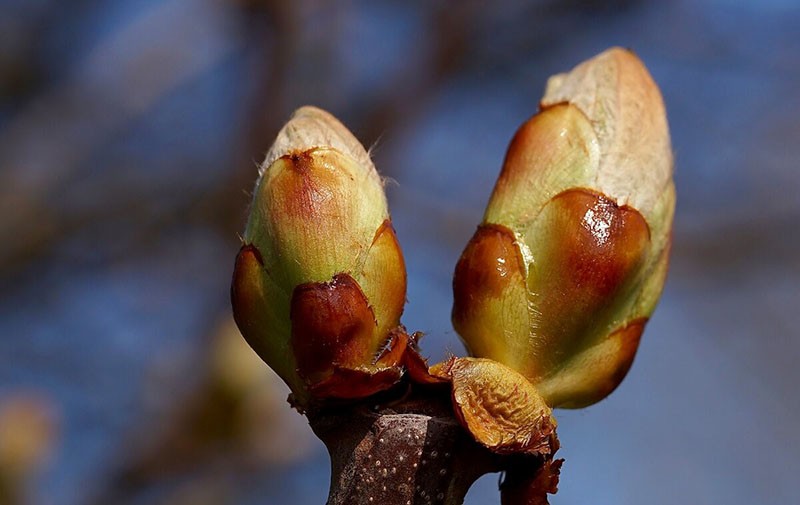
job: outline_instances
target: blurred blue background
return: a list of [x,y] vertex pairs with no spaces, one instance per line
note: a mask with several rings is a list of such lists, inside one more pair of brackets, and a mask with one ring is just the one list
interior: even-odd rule
[[[287,391],[244,345],[231,321],[227,290],[258,162],[292,109],[309,102],[332,111],[370,147],[380,172],[394,181],[388,187],[389,203],[410,274],[405,326],[428,333],[422,347],[435,360],[463,350],[449,322],[452,270],[479,221],[512,133],[535,111],[547,78],[615,44],[633,48],[647,64],[666,99],[676,157],[677,210],[670,279],[627,379],[610,398],[586,410],[558,412],[565,464],[556,504],[800,504],[800,342],[797,329],[800,300],[800,5],[795,1],[675,0],[438,2],[278,0],[7,0],[0,2],[0,495],[10,503],[76,504],[323,504],[328,492],[328,457],[305,423],[284,401]],[[467,504],[499,503],[495,476],[486,476],[470,491]]]

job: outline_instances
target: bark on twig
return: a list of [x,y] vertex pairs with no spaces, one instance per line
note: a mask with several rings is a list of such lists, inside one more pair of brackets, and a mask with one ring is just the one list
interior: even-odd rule
[[[447,393],[435,392],[382,405],[361,404],[357,406],[308,414],[311,427],[328,449],[331,459],[331,483],[327,505],[428,505],[457,505],[462,503],[471,485],[483,474],[517,468],[517,475],[540,475],[541,468],[550,471],[549,462],[538,458],[496,455],[477,443],[454,417]],[[534,486],[528,486],[525,496],[537,496],[535,504],[547,504],[546,495],[552,486],[539,490]],[[524,504],[524,501],[504,501],[504,503]],[[557,474],[551,478],[557,482]]]

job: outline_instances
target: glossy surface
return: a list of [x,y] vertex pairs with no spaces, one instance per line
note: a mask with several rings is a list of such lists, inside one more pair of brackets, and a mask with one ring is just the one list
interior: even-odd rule
[[507,364],[520,363],[530,354],[529,338],[532,318],[525,279],[525,265],[512,231],[500,225],[482,225],[476,232],[456,265],[453,281],[454,301],[452,315],[454,327],[464,339],[468,351],[475,356],[489,357]]
[[[516,130],[481,225],[462,255],[455,270],[453,323],[473,356],[495,359],[519,371],[536,384],[547,381],[546,401],[553,407],[582,407],[600,400],[616,388],[631,365],[644,323],[655,307],[665,280],[675,200],[669,135],[661,93],[642,62],[629,51],[614,47],[580,64],[567,73],[551,77],[541,104],[542,110]],[[625,339],[627,352],[617,352],[615,330],[638,320],[636,338]]]
[[[367,1],[335,3],[282,2],[293,20],[273,24],[251,7],[265,3],[206,0],[112,0],[71,4],[50,0],[0,2],[4,54],[34,71],[20,74],[4,66],[0,118],[0,174],[1,229],[0,388],[5,393],[35,389],[57,413],[58,428],[50,459],[31,483],[34,504],[84,505],[132,452],[172,423],[172,413],[195,397],[208,363],[210,333],[230,311],[227,288],[258,166],[283,121],[302,103],[315,103],[336,113],[370,148],[382,174],[398,182],[386,184],[394,227],[403,246],[409,277],[405,325],[427,333],[421,345],[434,362],[465,352],[451,324],[453,268],[481,219],[511,135],[531,115],[548,77],[616,43],[635,49],[662,88],[669,113],[679,194],[669,277],[661,302],[649,322],[628,377],[609,398],[585,410],[557,412],[565,467],[554,504],[671,505],[675,503],[788,505],[798,503],[800,344],[797,337],[800,259],[800,187],[798,121],[800,114],[800,11],[795,0],[740,2],[725,0],[585,4],[498,1],[490,7],[432,17],[438,3]],[[214,442],[219,459],[195,458],[187,473],[176,470],[143,484],[127,502],[322,505],[328,492],[329,457],[306,424],[284,401],[289,390],[262,363],[260,390],[270,400],[249,409],[252,433],[262,435],[245,446],[269,452],[271,464],[246,459],[243,446]],[[497,475],[488,475],[467,495],[467,505],[497,504]],[[449,74],[434,71],[439,37],[462,18],[450,43]],[[269,120],[256,146],[245,145],[255,117]],[[387,97],[398,105],[399,119],[378,105]],[[268,102],[253,101],[254,94],[268,91]],[[376,114],[392,122],[369,126]],[[476,4],[456,1],[449,9]]]
[[292,332],[291,347],[298,364],[298,373],[310,383],[316,383],[332,373],[334,365],[356,367],[362,364],[371,364],[376,352],[372,337],[377,325],[374,314],[358,284],[348,274],[338,274],[329,283],[310,283],[297,286],[292,295],[290,316]]
[[637,211],[627,207],[621,207],[602,195],[585,190],[571,190],[557,196],[545,208],[528,232],[533,260],[528,269],[527,284],[533,319],[530,355],[540,358],[525,371],[531,377],[538,380],[553,374],[565,360],[604,339],[613,328],[631,318],[630,308],[645,275],[650,243],[647,223]]

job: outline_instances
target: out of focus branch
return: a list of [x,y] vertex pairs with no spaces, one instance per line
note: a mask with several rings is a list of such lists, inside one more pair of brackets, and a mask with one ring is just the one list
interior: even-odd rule
[[4,208],[0,220],[0,238],[5,246],[0,251],[0,272],[47,251],[74,230],[75,223],[64,223],[64,210],[59,207],[59,198],[66,183],[86,175],[80,173],[92,155],[102,146],[148,111],[173,90],[202,74],[232,53],[236,47],[223,24],[225,17],[215,2],[208,0],[204,15],[194,11],[192,5],[174,0],[155,5],[101,42],[66,79],[34,100],[12,120],[0,135],[0,200]]

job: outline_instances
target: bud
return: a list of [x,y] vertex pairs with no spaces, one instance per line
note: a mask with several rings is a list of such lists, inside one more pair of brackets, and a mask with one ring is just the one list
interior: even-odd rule
[[405,300],[406,276],[402,254],[391,224],[382,182],[366,150],[336,118],[314,106],[299,108],[278,135],[261,168],[240,253],[237,257],[231,292],[235,319],[244,337],[257,353],[288,383],[300,405],[311,396],[351,397],[368,393],[392,383],[399,377],[399,370],[378,359],[398,324]]
[[607,396],[623,379],[632,363],[644,325],[655,307],[665,279],[675,198],[668,127],[661,94],[641,61],[628,50],[613,48],[563,74],[550,78],[539,112],[521,127],[514,136],[481,225],[463,252],[455,271],[453,323],[472,355],[497,360],[527,376],[550,406],[573,408],[586,406]]

